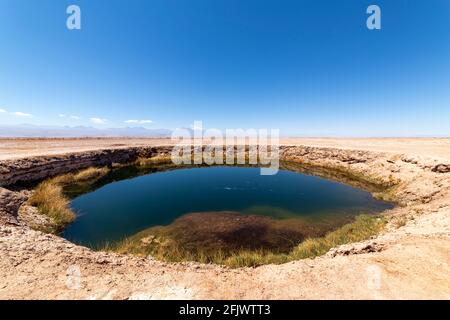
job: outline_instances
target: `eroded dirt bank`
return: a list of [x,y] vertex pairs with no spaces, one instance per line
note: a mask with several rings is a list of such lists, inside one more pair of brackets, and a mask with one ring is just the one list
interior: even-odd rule
[[[288,299],[335,298],[339,299],[428,298],[450,299],[450,160],[389,153],[297,146],[286,146],[281,149],[281,159],[340,170],[369,181],[393,187],[388,195],[403,204],[387,213],[391,218],[385,231],[374,239],[333,249],[323,257],[298,261],[282,265],[269,265],[256,268],[229,269],[211,265],[165,263],[148,259],[97,252],[78,246],[58,237],[33,230],[17,217],[17,210],[30,194],[26,191],[16,192],[0,188],[0,298],[91,299],[116,299],[229,298],[264,299],[279,298]],[[92,151],[85,153],[5,161],[0,163],[2,184],[57,174],[105,161],[102,165],[136,156],[137,148],[143,152],[149,152],[147,147],[124,148],[118,153],[112,150]],[[154,148],[150,152],[167,151],[167,147]],[[111,160],[110,154],[118,157]]]

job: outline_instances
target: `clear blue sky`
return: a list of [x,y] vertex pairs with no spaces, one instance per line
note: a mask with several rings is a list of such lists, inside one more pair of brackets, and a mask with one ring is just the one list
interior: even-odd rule
[[[110,127],[141,125],[151,128],[187,127],[195,120],[202,120],[207,128],[280,128],[283,135],[360,136],[389,136],[450,135],[450,0],[369,0],[326,1],[322,0],[148,0],[109,1],[97,0],[0,0],[0,124],[83,125]],[[80,5],[82,12],[82,31],[69,31],[66,27],[66,7],[71,4]],[[371,4],[380,5],[382,12],[382,31],[369,31],[366,27],[366,8]],[[150,120],[154,123],[130,124],[126,120]]]

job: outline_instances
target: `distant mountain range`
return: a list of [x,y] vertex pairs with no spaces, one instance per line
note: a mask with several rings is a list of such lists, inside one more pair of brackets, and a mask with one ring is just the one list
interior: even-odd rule
[[67,126],[39,126],[27,124],[23,124],[21,125],[0,125],[0,137],[36,138],[39,137],[58,137],[62,138],[81,137],[157,137],[159,138],[171,136],[172,131],[168,129],[150,129],[142,127],[107,128],[103,129],[85,126],[77,126],[73,127]]

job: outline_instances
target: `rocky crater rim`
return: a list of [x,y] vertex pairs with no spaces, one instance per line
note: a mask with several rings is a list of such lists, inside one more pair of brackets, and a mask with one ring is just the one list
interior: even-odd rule
[[[402,206],[409,208],[415,212],[423,212],[428,207],[435,203],[440,207],[450,205],[449,197],[450,183],[450,164],[438,159],[418,157],[399,154],[397,155],[376,152],[300,146],[280,146],[280,160],[288,164],[308,166],[312,168],[322,168],[349,177],[353,180],[371,184],[382,187],[382,191],[374,194],[382,199],[396,202]],[[21,218],[18,214],[21,207],[26,206],[26,202],[33,190],[25,186],[30,183],[91,167],[111,166],[115,164],[124,164],[131,163],[139,158],[148,158],[171,155],[172,146],[152,146],[82,152],[55,156],[44,156],[2,161],[0,163],[0,186],[6,186],[0,188],[0,225],[13,226],[23,228],[31,228],[37,219],[46,219],[34,211],[27,215],[28,219]],[[395,215],[397,209],[392,209],[385,213]],[[56,238],[51,237],[46,239],[50,240]],[[350,248],[347,252],[353,252]]]

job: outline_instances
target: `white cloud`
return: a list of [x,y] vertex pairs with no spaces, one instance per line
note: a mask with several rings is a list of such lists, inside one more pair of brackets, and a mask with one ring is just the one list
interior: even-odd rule
[[70,118],[76,120],[80,120],[81,118],[80,117],[75,115],[71,115]]
[[3,109],[0,108],[0,113],[6,113],[19,117],[32,117],[33,115],[31,114],[18,111],[16,112],[8,112],[7,110]]
[[19,117],[32,117],[32,115],[28,113],[20,112],[13,112],[12,114]]
[[95,124],[104,124],[108,121],[107,119],[99,118],[93,117],[95,118],[90,118],[90,121]]
[[126,120],[125,123],[132,124],[150,124],[154,122],[151,120],[145,119],[147,120]]
[[65,114],[59,114],[58,117],[63,118],[65,117]]

